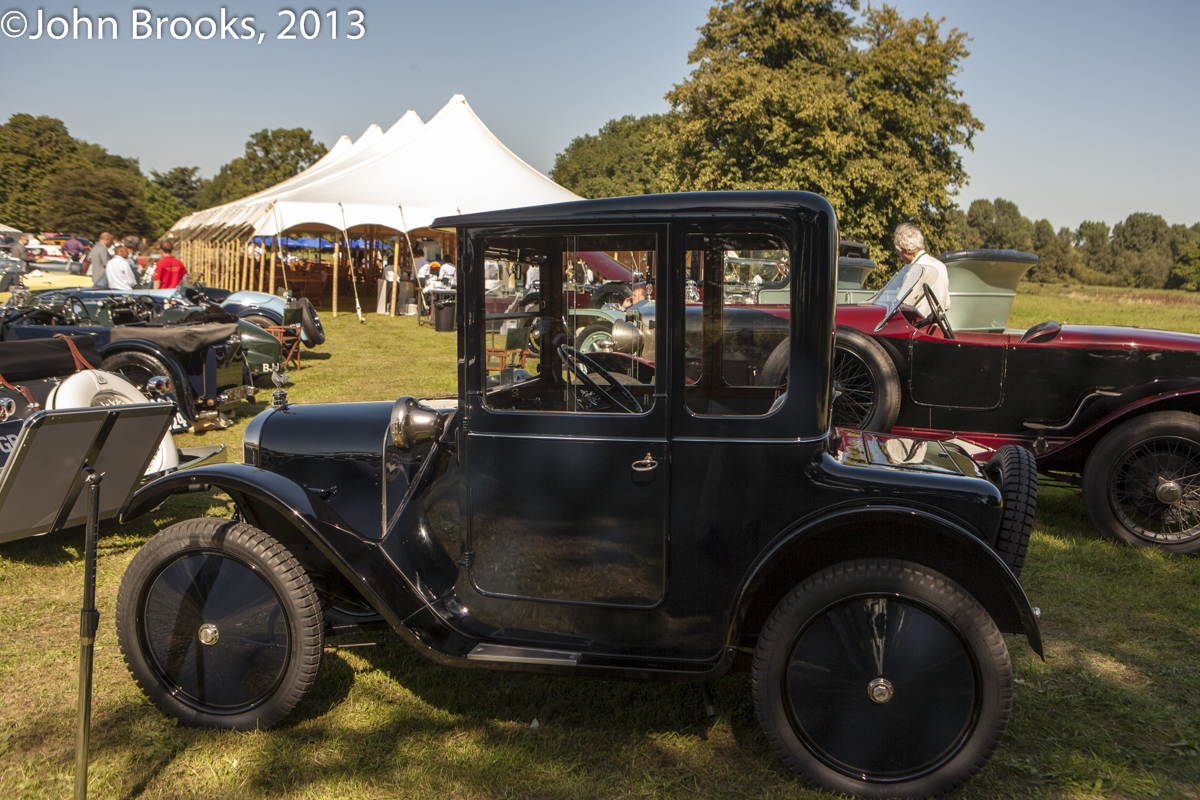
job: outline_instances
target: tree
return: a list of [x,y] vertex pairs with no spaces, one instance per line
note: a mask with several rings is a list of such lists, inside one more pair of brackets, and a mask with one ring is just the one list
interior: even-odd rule
[[[1021,214],[1016,203],[998,197],[995,201],[977,200],[973,201],[967,213],[968,248],[1007,249],[1028,252],[1034,250],[1034,225]],[[1051,238],[1054,230],[1050,227]]]
[[188,210],[196,210],[196,195],[208,181],[198,176],[199,167],[175,167],[163,174],[151,169],[151,178],[153,183],[170,195],[184,208]]
[[1114,256],[1114,271],[1124,276],[1130,285],[1148,288],[1161,288],[1165,286],[1174,262],[1171,246],[1171,230],[1165,220],[1158,215],[1140,212],[1131,214],[1126,220],[1114,226],[1110,245]]
[[1110,229],[1105,222],[1085,221],[1078,227],[1073,243],[1082,250],[1084,268],[1090,272],[1110,276],[1113,272],[1113,258],[1110,243]]
[[321,143],[313,141],[311,131],[306,128],[263,130],[251,135],[245,146],[245,154],[223,166],[211,182],[196,194],[196,204],[201,208],[230,202],[270,187],[304,170],[325,155],[327,148]]
[[946,215],[966,178],[958,148],[968,147],[983,124],[973,116],[952,81],[966,55],[966,34],[953,29],[942,36],[939,23],[929,18],[905,19],[891,6],[868,7],[859,26],[847,13],[858,9],[857,0],[727,0],[714,7],[688,60],[696,66],[689,78],[666,94],[672,108],[659,139],[664,152],[663,185],[672,190],[771,188],[804,189],[824,194],[840,216],[842,234],[890,250],[889,234],[900,221],[914,220],[922,227],[933,251],[951,242]]
[[142,200],[145,207],[149,223],[149,238],[158,239],[180,219],[190,213],[190,209],[186,208],[172,195],[155,182],[147,181],[145,185]]
[[126,235],[148,236],[154,233],[143,197],[147,182],[123,170],[108,169],[96,170],[84,170],[60,173],[52,178],[47,188],[46,206],[42,218],[46,226],[52,229],[96,235],[106,230],[121,236]]
[[1169,288],[1180,288],[1190,291],[1200,291],[1200,244],[1190,243],[1183,248],[1173,268],[1168,284]]
[[43,202],[48,184],[56,174],[65,171],[88,168],[89,162],[79,154],[78,142],[71,137],[62,121],[46,116],[35,117],[28,114],[19,113],[13,115],[0,129],[0,175],[4,176],[0,184],[0,219],[7,224],[26,230],[37,230],[41,225]]
[[557,155],[550,177],[564,187],[586,198],[594,198],[646,194],[659,190],[655,163],[654,132],[662,122],[662,115],[649,115],[638,118],[628,115],[618,120],[611,120],[602,127],[597,135],[586,134],[572,140],[565,150]]

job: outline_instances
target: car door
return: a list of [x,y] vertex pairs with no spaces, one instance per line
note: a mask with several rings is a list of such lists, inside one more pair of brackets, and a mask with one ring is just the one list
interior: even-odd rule
[[[666,594],[667,503],[670,469],[664,404],[658,375],[642,361],[614,352],[581,353],[574,349],[575,338],[590,318],[573,315],[570,293],[563,279],[579,260],[579,253],[601,252],[626,264],[653,261],[665,238],[654,230],[578,230],[483,237],[477,242],[488,258],[506,261],[506,274],[520,275],[536,266],[540,271],[541,290],[538,304],[521,320],[508,313],[500,325],[469,325],[464,368],[470,373],[461,461],[465,468],[469,526],[468,560],[472,589],[487,598],[488,619],[494,624],[517,624],[527,600],[642,608],[657,606]],[[509,341],[530,342],[530,348],[509,352]],[[527,326],[527,336],[509,336],[511,326]],[[505,608],[500,599],[518,601]]]

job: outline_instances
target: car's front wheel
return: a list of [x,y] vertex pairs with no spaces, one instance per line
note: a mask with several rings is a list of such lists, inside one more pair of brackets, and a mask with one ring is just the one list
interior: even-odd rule
[[759,636],[752,668],[752,686],[757,717],[772,747],[801,778],[831,791],[870,797],[922,797],[941,794],[962,784],[982,767],[1001,740],[1011,717],[1013,674],[1003,637],[988,613],[971,595],[942,574],[905,560],[862,559],[838,564],[808,578],[778,604]]
[[1134,418],[1122,424],[1104,436],[1090,454],[1083,472],[1083,497],[1090,518],[1099,532],[1108,539],[1140,547],[1155,547],[1174,554],[1200,553],[1200,417],[1187,412],[1161,411]]
[[290,552],[269,535],[247,524],[219,518],[201,518],[178,523],[157,534],[134,557],[121,582],[115,615],[119,644],[129,670],[144,693],[160,710],[187,725],[244,730],[266,729],[286,716],[310,690],[320,665],[323,643],[323,623],[319,599],[310,579]]

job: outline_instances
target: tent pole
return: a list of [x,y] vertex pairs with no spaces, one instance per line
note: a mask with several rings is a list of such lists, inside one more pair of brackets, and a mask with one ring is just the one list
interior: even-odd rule
[[[279,242],[280,238],[277,233],[274,237],[274,242],[271,254],[269,267],[270,271],[270,283],[271,294],[274,294],[274,279],[277,257],[277,252],[280,246]],[[260,271],[258,286],[258,292],[264,291],[264,271]]]
[[398,285],[400,273],[399,254],[400,237],[396,236],[394,240],[392,263],[393,277],[391,289],[391,316],[397,316]]
[[342,244],[339,241],[334,253],[333,265],[332,296],[331,304],[334,318],[338,317],[338,277],[340,269]]

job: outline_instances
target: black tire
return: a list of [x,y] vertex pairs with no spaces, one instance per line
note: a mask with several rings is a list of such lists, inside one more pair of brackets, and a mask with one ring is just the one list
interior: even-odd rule
[[634,291],[628,284],[617,281],[611,281],[603,284],[593,292],[589,305],[593,309],[598,309],[609,303],[620,305],[628,298],[632,297]]
[[122,351],[105,357],[101,362],[100,369],[119,374],[131,383],[143,394],[149,396],[148,383],[152,377],[164,377],[170,379],[173,388],[165,395],[174,402],[178,411],[190,422],[195,420],[195,410],[192,403],[187,399],[187,389],[179,384],[179,380],[161,359],[155,356],[137,351]]
[[260,314],[250,314],[240,318],[241,320],[252,324],[264,329],[268,327],[276,326],[278,324],[270,318]]
[[1002,492],[1004,503],[996,546],[996,550],[1015,575],[1020,575],[1025,559],[1036,509],[1037,489],[1037,466],[1033,454],[1025,448],[1015,445],[1007,445],[1000,447],[987,464],[986,473]]
[[[135,556],[122,579],[114,615],[120,647],[127,666],[142,691],[160,710],[187,725],[242,730],[267,729],[282,719],[300,702],[315,681],[323,649],[323,623],[317,593],[296,559],[276,540],[252,526],[226,519],[204,518],[180,522],[155,535]],[[202,642],[201,636],[212,636],[212,642]]]
[[751,675],[756,714],[772,747],[799,777],[829,791],[872,797],[924,797],[948,792],[976,774],[1000,743],[1012,714],[1013,674],[1004,639],[990,616],[972,596],[942,574],[905,560],[862,559],[833,566],[805,580],[779,603],[759,636]]
[[[894,364],[882,347],[866,335],[852,328],[837,326],[832,375],[832,426],[885,433],[890,432],[898,417],[901,398],[900,380]],[[778,344],[765,363],[759,379],[759,386],[782,386],[786,384],[790,359],[790,336]]]
[[327,339],[317,312],[308,298],[299,298],[299,304],[302,313],[301,320],[301,328],[305,335],[304,345],[309,348],[324,344]]
[[1083,498],[1089,517],[1101,535],[1110,540],[1144,548],[1154,547],[1173,554],[1200,553],[1200,417],[1187,412],[1159,411],[1129,420],[1106,434],[1092,451],[1083,470]]
[[594,323],[584,327],[576,337],[575,349],[582,353],[602,352],[596,343],[605,340],[611,340],[612,332],[612,324],[600,323]]

